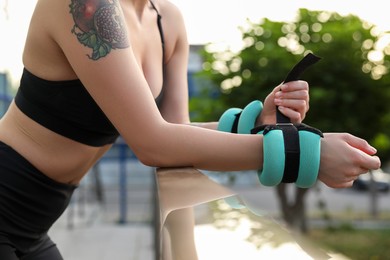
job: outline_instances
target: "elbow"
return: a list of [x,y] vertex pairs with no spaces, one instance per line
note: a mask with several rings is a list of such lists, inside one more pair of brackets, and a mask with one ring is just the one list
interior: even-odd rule
[[161,159],[159,159],[157,155],[154,155],[150,153],[143,151],[136,153],[136,156],[141,163],[147,166],[154,167],[162,167],[163,163],[162,164]]
[[163,152],[157,151],[160,149],[139,149],[139,151],[135,152],[135,154],[138,160],[143,164],[147,166],[154,167],[165,167],[172,166],[172,165],[163,154]]
[[153,127],[148,129],[159,129],[156,131],[145,133],[137,138],[134,138],[128,142],[129,145],[132,149],[139,161],[143,164],[147,166],[154,167],[174,167],[179,165],[183,163],[180,153],[178,153],[178,146],[179,141],[172,134],[173,131],[170,124],[165,125],[161,125],[157,127]]
[[132,150],[135,154],[138,160],[143,164],[147,166],[154,167],[166,167],[171,166],[172,162],[170,161],[172,160],[169,155],[169,143],[164,143],[161,139],[156,136],[151,137],[153,138],[145,138],[143,142],[140,142],[132,146]]

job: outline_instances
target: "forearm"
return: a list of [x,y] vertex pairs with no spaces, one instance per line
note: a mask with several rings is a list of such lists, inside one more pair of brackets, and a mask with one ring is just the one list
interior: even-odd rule
[[139,150],[137,155],[143,163],[151,166],[160,167],[183,167],[190,166],[200,169],[220,171],[252,170],[259,169],[262,164],[262,135],[244,135],[232,134],[189,125],[164,123],[166,124],[161,125],[151,138],[144,138],[148,140],[144,145],[144,148]]
[[189,125],[195,126],[208,129],[212,130],[216,130],[218,125],[218,122],[204,122],[206,123],[198,122],[191,122]]
[[[152,135],[144,136],[143,146],[139,146],[136,154],[144,164],[156,167],[193,167],[199,169],[215,171],[230,171],[253,170],[261,169],[263,165],[263,135],[241,134],[235,134],[182,124],[165,123],[156,128]],[[349,187],[355,178],[370,169],[376,169],[380,167],[380,159],[374,155],[376,150],[364,140],[348,134],[326,134],[321,141],[321,154],[319,174],[319,179],[327,185],[334,188]]]

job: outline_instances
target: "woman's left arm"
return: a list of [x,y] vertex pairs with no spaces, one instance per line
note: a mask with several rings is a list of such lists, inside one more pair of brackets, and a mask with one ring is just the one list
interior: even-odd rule
[[163,97],[159,108],[162,115],[165,120],[172,123],[177,123],[186,124],[190,123],[188,103],[189,99],[188,94],[187,71],[188,66],[189,48],[184,20],[181,14],[174,5],[167,1],[163,1],[164,5],[160,6],[163,19],[161,20],[164,31],[165,46],[164,49],[164,64]]
[[[218,122],[208,122],[200,123],[190,122],[189,112],[188,81],[187,74],[189,54],[189,45],[184,20],[179,11],[168,2],[169,6],[161,5],[164,19],[162,19],[165,39],[163,98],[160,107],[160,111],[165,120],[169,122],[196,125],[204,128],[213,129],[217,128]],[[256,125],[267,124],[276,124],[276,105],[279,109],[285,116],[290,118],[293,123],[302,123],[309,108],[309,87],[307,82],[303,81],[293,81],[288,83],[277,86],[273,90],[264,100],[264,105],[263,110],[257,121]]]

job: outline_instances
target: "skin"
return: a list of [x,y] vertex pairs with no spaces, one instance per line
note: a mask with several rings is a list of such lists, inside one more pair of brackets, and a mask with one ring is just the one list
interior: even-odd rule
[[[224,171],[259,169],[262,164],[262,135],[240,135],[214,131],[217,123],[190,124],[188,108],[187,78],[188,44],[183,19],[178,9],[168,1],[162,0],[156,3],[162,16],[163,27],[166,38],[166,47],[164,60],[166,69],[163,82],[162,67],[162,52],[155,11],[151,9],[149,2],[145,0],[93,0],[96,8],[89,11],[95,14],[105,8],[115,15],[115,19],[111,17],[112,30],[127,37],[114,39],[106,38],[104,45],[96,46],[82,40],[81,35],[93,27],[86,19],[75,19],[76,9],[70,8],[71,4],[81,5],[85,1],[61,1],[39,0],[32,18],[23,56],[23,63],[28,70],[39,77],[49,80],[66,80],[79,78],[93,98],[105,113],[143,164],[160,167],[175,167],[190,166],[201,169]],[[15,149],[46,175],[59,182],[77,184],[89,169],[111,146],[93,147],[79,143],[57,134],[41,126],[27,117],[12,103],[7,113],[0,121],[0,139]],[[380,168],[380,160],[374,155],[376,151],[364,140],[345,133],[325,134],[322,143],[322,152],[319,179],[331,187],[349,187],[356,178],[370,169]],[[303,81],[295,81],[278,87],[265,99],[263,112],[257,123],[275,123],[275,105],[279,105],[282,112],[296,122],[302,121],[309,107],[308,83]],[[159,93],[163,85],[166,92],[160,111],[153,100]],[[96,54],[96,47],[105,48],[106,52]]]

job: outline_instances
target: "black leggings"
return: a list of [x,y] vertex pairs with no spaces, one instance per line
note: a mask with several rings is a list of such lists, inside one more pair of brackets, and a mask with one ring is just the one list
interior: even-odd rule
[[26,260],[61,260],[63,259],[57,247],[51,240],[47,235],[35,243],[29,246],[27,251],[25,250],[21,250],[21,248],[16,246],[12,241],[5,236],[0,235],[0,260],[20,260],[18,259]]
[[0,142],[0,260],[14,260],[18,259],[29,260],[58,260],[62,259],[61,255],[56,246],[50,239],[47,233],[52,224],[58,219],[66,208],[76,186],[57,182],[48,177],[42,173],[31,164],[27,160],[6,144]]

